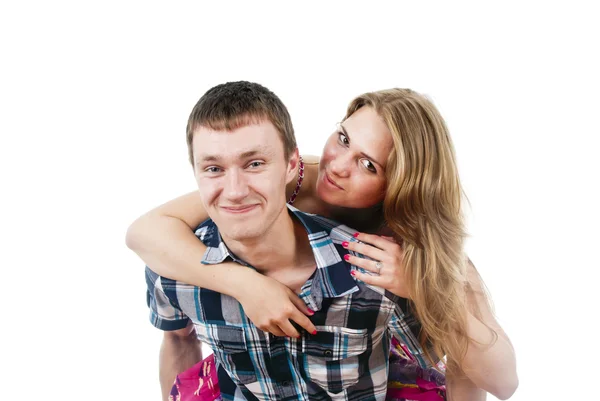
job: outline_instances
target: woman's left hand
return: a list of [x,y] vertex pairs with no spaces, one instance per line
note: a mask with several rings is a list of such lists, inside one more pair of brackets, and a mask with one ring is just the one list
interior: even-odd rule
[[409,299],[409,295],[407,287],[405,283],[405,271],[403,263],[403,251],[399,244],[395,243],[394,238],[362,233],[358,233],[354,235],[360,242],[350,242],[342,244],[345,248],[372,258],[371,260],[350,255],[347,261],[352,264],[376,274],[372,275],[353,270],[352,274],[359,280],[371,285],[377,286],[385,289],[400,297]]

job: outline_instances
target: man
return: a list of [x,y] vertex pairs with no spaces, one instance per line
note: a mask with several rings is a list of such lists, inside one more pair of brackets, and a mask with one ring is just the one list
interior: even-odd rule
[[260,85],[246,82],[234,82],[213,87],[197,103],[188,120],[188,144],[201,199],[210,217],[195,233],[209,247],[201,263],[218,264],[229,258],[276,279],[295,291],[314,313],[310,320],[319,330],[309,334],[303,329],[299,338],[280,337],[261,331],[246,317],[240,304],[233,297],[160,277],[147,267],[148,298],[152,324],[166,331],[161,356],[161,381],[164,395],[178,373],[201,359],[195,334],[213,349],[218,367],[218,378],[223,398],[237,400],[366,400],[383,400],[386,395],[390,334],[397,336],[425,366],[416,336],[416,321],[404,317],[402,300],[382,290],[355,281],[351,273],[357,268],[344,261],[347,251],[340,243],[352,240],[354,231],[323,218],[303,213],[286,204],[285,186],[295,177],[299,161],[291,120],[285,106],[273,93]]

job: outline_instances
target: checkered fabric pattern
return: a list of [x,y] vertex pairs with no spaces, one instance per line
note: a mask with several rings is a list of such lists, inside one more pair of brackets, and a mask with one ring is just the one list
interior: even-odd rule
[[[390,344],[392,335],[405,345],[415,358],[415,364],[422,368],[430,367],[418,342],[419,324],[410,311],[407,301],[380,288],[367,285],[354,279],[350,272],[358,268],[342,259],[350,251],[342,247],[342,241],[355,241],[352,229],[322,217],[301,212],[288,204],[290,213],[303,224],[307,232],[317,265],[315,272],[302,287],[300,296],[315,313],[310,319],[319,331],[315,336],[301,329],[301,338],[276,337],[260,330],[248,319],[239,303],[233,297],[165,278],[146,268],[147,298],[152,324],[162,330],[177,330],[185,327],[192,321],[200,339],[213,349],[218,367],[218,377],[222,398],[227,400],[384,400],[386,395]],[[227,250],[216,226],[210,219],[198,226],[196,236],[208,246],[202,264],[219,264],[228,258],[252,268]]]

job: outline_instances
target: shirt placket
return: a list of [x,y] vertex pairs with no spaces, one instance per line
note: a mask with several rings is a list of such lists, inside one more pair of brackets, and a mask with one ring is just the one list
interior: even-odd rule
[[[270,357],[271,361],[270,366],[272,367],[269,373],[274,391],[278,399],[285,399],[290,400],[294,399],[301,400],[305,400],[302,394],[303,392],[298,383],[302,380],[298,375],[298,360],[295,356],[298,349],[301,349],[301,342],[304,340],[302,334],[299,339],[282,337],[271,336]],[[295,371],[291,370],[293,366]]]

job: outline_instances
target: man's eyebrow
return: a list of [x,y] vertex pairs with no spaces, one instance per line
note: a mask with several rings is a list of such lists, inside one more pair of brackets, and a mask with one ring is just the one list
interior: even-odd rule
[[[350,135],[348,133],[346,129],[341,122],[339,125],[340,129],[344,135],[345,135],[348,140],[349,143],[351,143]],[[383,168],[383,164],[378,161],[374,158],[366,154],[365,152],[361,151],[360,154],[373,161],[381,167]]]
[[254,157],[271,157],[271,158],[275,156],[274,150],[268,146],[258,145],[258,146],[254,148],[241,153],[237,157],[240,159],[246,159]]
[[[262,150],[249,150],[251,151],[247,151],[240,154],[239,158],[244,159],[248,158],[253,157],[261,153],[261,151]],[[262,151],[263,154],[265,152],[263,151]]]
[[197,162],[196,164],[198,164],[202,162],[215,162],[220,160],[221,158],[220,156],[214,155],[205,155],[201,157],[200,157]]
[[[273,152],[261,146],[260,148],[250,150],[243,152],[236,157],[239,159],[246,159],[260,155],[271,156]],[[211,162],[218,162],[222,160],[222,156],[218,155],[203,155],[198,158],[197,164]]]

